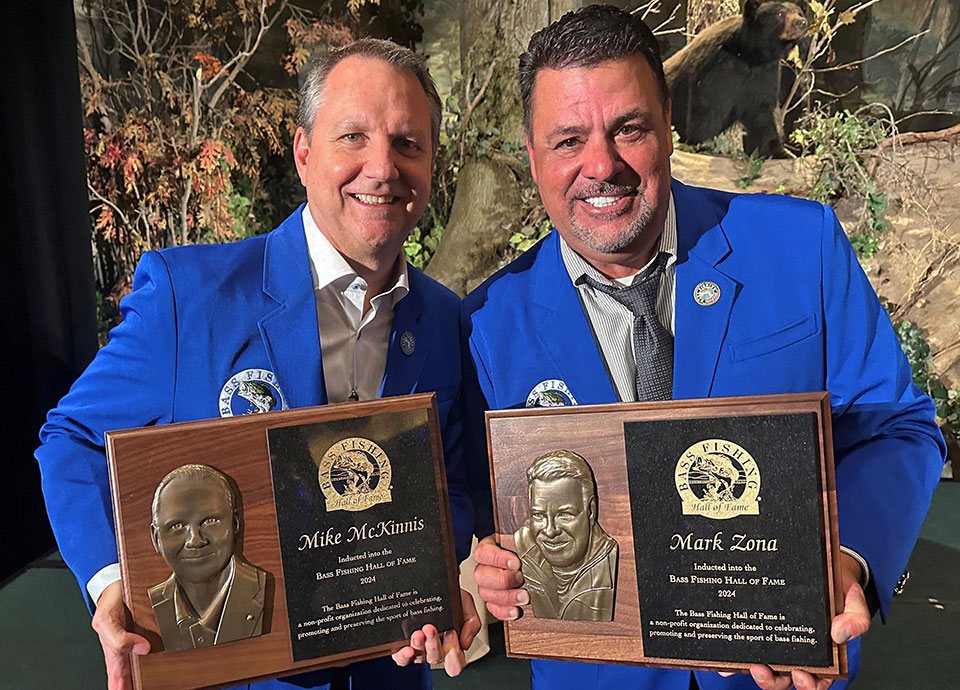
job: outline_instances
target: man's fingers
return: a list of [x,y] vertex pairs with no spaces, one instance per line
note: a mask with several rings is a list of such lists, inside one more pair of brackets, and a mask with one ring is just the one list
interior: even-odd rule
[[430,665],[442,663],[443,659],[442,641],[436,627],[431,624],[427,624],[423,629],[425,637],[425,659]]
[[520,571],[503,569],[491,566],[478,565],[475,570],[474,577],[479,588],[502,590],[517,588],[523,584],[524,580]]
[[488,566],[504,569],[516,570],[520,570],[520,562],[518,556],[513,552],[503,549],[497,545],[494,536],[490,535],[479,542],[474,551],[474,557],[478,564]]
[[472,596],[469,592],[461,589],[461,596],[464,620],[464,624],[458,638],[460,648],[463,650],[469,649],[476,635],[481,630],[481,621]]
[[416,651],[410,646],[406,646],[391,656],[398,666],[403,667],[407,666],[413,660],[416,655]]
[[750,667],[750,672],[753,679],[761,690],[787,690],[793,685],[793,681],[790,675],[777,674],[766,665],[755,664]]
[[529,594],[523,589],[491,589],[480,586],[478,592],[481,598],[487,603],[488,610],[491,604],[502,606],[521,606],[529,603]]
[[844,611],[834,619],[831,628],[831,635],[834,641],[839,644],[844,643],[867,632],[870,626],[871,616],[864,592],[858,584],[854,583],[846,590]]
[[520,614],[520,610],[516,607],[504,606],[487,602],[487,608],[488,612],[499,620],[514,620],[518,618]]
[[455,631],[451,630],[444,633],[442,642],[443,654],[443,660],[445,672],[451,677],[457,677],[466,665],[465,655],[461,645],[460,639]]

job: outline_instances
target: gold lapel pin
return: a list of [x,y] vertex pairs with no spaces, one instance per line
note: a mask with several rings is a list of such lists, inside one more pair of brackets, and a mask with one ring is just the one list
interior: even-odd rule
[[721,292],[719,286],[715,283],[711,281],[702,281],[694,288],[694,298],[697,303],[702,306],[711,306],[719,301]]

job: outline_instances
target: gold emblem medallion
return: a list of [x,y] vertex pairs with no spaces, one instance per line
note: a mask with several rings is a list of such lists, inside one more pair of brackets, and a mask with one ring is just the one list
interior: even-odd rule
[[721,439],[708,439],[694,444],[683,453],[677,463],[675,473],[676,486],[682,500],[682,511],[684,515],[700,515],[712,519],[726,519],[744,515],[759,515],[760,472],[754,458],[742,447],[732,442]]
[[702,306],[711,306],[720,300],[720,288],[715,282],[709,281],[703,281],[696,286],[694,290],[694,297],[696,302]]
[[351,437],[343,440],[330,447],[323,456],[319,464],[319,485],[326,499],[326,510],[331,511],[338,510],[361,511],[380,503],[392,502],[391,490],[392,472],[388,456],[375,442],[359,437]]

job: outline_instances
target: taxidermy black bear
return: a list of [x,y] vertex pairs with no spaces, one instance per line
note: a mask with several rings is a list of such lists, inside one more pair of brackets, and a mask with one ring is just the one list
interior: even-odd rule
[[778,131],[774,117],[779,89],[779,63],[805,35],[807,22],[800,7],[795,3],[757,0],[746,0],[742,15],[722,20],[704,30],[665,63],[665,74],[672,98],[672,122],[683,142],[697,144],[716,136],[739,120],[744,126],[743,150],[748,154],[755,151],[762,156],[773,156],[782,152],[782,132]]

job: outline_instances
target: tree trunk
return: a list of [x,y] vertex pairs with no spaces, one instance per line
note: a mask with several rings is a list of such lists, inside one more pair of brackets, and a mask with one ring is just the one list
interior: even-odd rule
[[[466,129],[484,132],[491,127],[498,128],[500,146],[511,141],[523,152],[524,142],[520,96],[516,76],[518,59],[533,33],[563,14],[580,6],[580,0],[465,0],[462,5],[460,33],[461,63],[465,92],[461,94],[464,116],[469,118]],[[427,269],[427,273],[460,294],[474,287],[495,269],[508,243],[508,237],[520,226],[521,190],[528,181],[520,170],[503,162],[496,156],[468,156],[460,169],[452,212],[439,246]],[[486,82],[486,88],[474,108],[469,108]]]
[[689,42],[699,32],[720,20],[740,13],[740,8],[738,0],[689,0],[688,4],[686,24],[686,34]]

